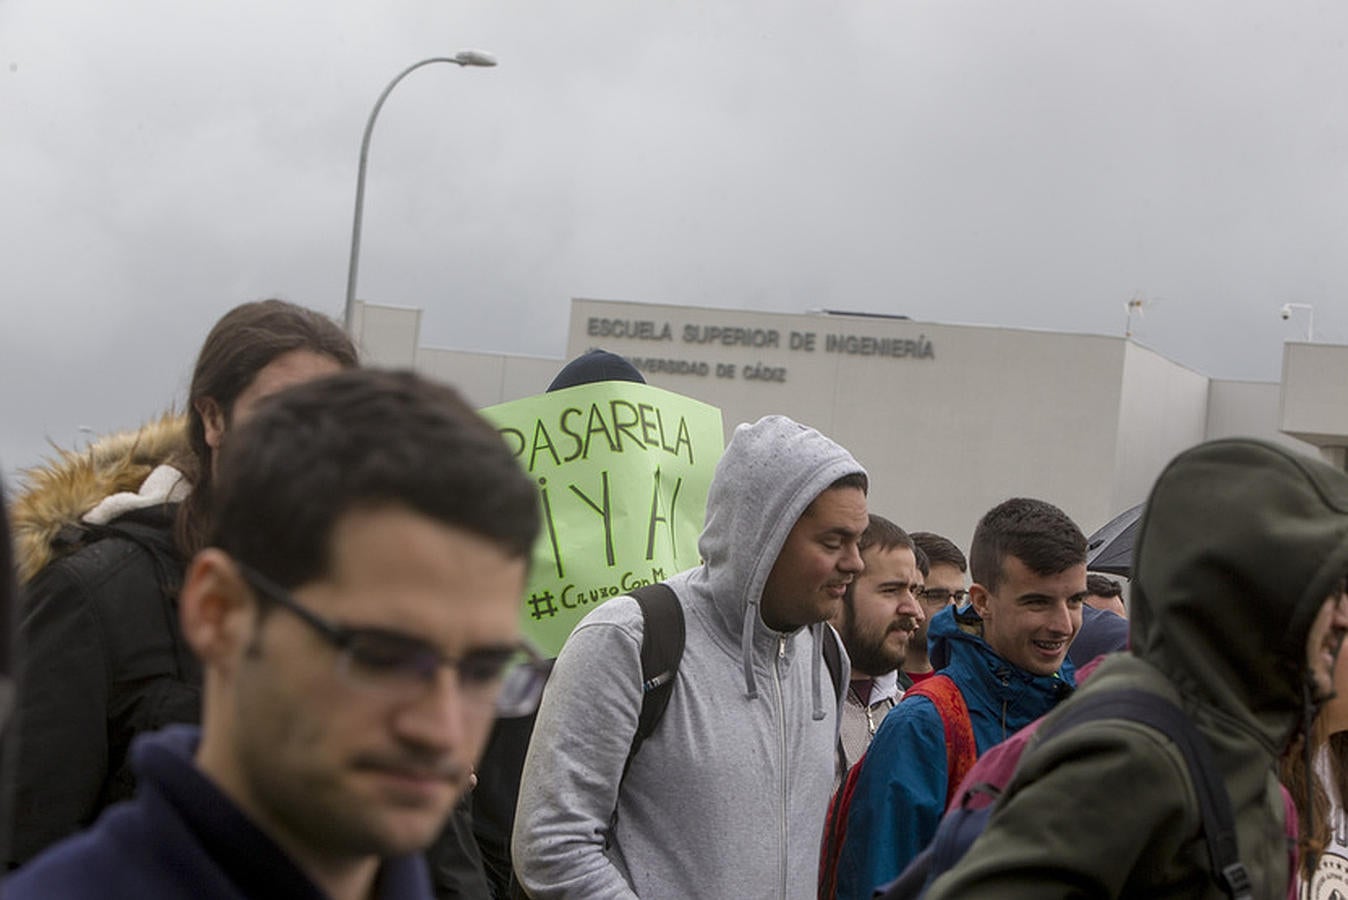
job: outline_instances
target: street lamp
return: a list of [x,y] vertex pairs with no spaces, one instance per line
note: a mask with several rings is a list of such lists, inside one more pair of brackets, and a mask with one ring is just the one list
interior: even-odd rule
[[406,68],[390,81],[379,96],[372,110],[364,130],[360,151],[347,285],[343,323],[346,333],[351,334],[355,297],[362,221],[364,190],[370,140],[377,117],[387,97],[400,81],[416,69],[435,63],[452,63],[462,67],[470,66],[491,67],[497,65],[495,58],[487,53],[474,50],[463,50],[451,57],[438,57],[425,59]]
[[1307,342],[1313,342],[1313,306],[1309,304],[1299,303],[1286,303],[1281,307],[1280,312],[1281,318],[1285,320],[1289,320],[1293,309],[1302,309],[1306,310],[1308,315],[1307,336],[1306,338]]

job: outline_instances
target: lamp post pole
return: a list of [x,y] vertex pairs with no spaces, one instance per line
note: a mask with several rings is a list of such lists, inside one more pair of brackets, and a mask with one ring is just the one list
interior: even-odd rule
[[473,50],[464,50],[451,57],[437,57],[425,59],[406,68],[390,81],[378,97],[365,126],[360,149],[347,284],[343,320],[344,329],[351,335],[358,269],[365,185],[369,148],[374,125],[385,101],[394,88],[408,75],[421,67],[436,63],[451,63],[462,67],[469,66],[491,67],[497,65],[496,61],[490,54]]

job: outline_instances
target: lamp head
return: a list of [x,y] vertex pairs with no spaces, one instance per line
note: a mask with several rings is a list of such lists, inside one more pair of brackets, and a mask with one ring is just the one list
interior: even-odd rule
[[461,66],[495,67],[498,61],[490,54],[482,51],[466,49],[458,52],[452,59]]

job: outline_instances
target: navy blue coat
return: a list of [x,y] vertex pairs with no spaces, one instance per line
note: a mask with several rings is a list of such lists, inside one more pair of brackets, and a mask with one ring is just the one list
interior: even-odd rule
[[[202,900],[244,900],[263,896],[321,900],[327,896],[192,763],[200,731],[192,726],[173,726],[138,739],[132,747],[132,763],[139,785],[134,800],[111,807],[92,828],[49,849],[0,884],[0,894],[7,900],[81,900],[85,898],[198,898]],[[429,900],[433,897],[424,860],[419,854],[384,861],[375,895],[382,900]]]

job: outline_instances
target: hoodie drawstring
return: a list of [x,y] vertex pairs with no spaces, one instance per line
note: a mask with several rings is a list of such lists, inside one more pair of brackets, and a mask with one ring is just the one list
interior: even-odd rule
[[758,693],[752,667],[754,627],[758,614],[758,602],[750,602],[746,606],[741,635],[741,643],[742,663],[745,680],[747,697],[751,699],[757,699]]
[[[817,722],[826,718],[821,685],[824,630],[824,622],[811,624],[808,628],[811,639],[812,718]],[[746,689],[746,694],[749,699],[757,699],[758,693],[753,670],[753,644],[755,628],[758,612],[758,604],[752,601],[746,607],[741,634],[741,657]]]
[[821,677],[821,669],[823,629],[823,623],[816,622],[808,628],[812,638],[812,653],[811,676],[813,699],[813,710],[812,717],[815,722],[825,719],[820,683]]

